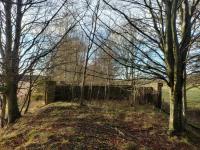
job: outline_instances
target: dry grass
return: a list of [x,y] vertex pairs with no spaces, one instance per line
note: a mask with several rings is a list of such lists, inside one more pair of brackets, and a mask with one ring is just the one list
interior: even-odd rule
[[187,150],[196,148],[188,142],[187,138],[170,138],[167,136],[168,120],[166,116],[161,113],[154,110],[152,106],[146,106],[130,107],[129,103],[125,102],[122,103],[109,101],[107,102],[100,101],[96,102],[92,101],[85,107],[81,107],[75,103],[63,103],[61,102],[48,105],[43,107],[33,114],[29,114],[23,117],[15,124],[9,127],[0,133],[2,135],[0,138],[0,150],[25,149],[61,149],[65,150],[78,149],[117,149],[121,150],[138,149],[183,149]]

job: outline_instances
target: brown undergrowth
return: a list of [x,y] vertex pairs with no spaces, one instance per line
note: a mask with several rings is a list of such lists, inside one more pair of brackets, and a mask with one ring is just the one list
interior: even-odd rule
[[13,125],[8,127],[1,132],[0,143],[0,150],[19,149],[43,149],[52,150],[56,149],[61,150],[80,150],[93,150],[98,149],[107,150],[131,150],[144,149],[153,150],[164,149],[185,150],[196,149],[198,148],[189,143],[187,138],[179,138],[175,137],[171,138],[167,136],[168,121],[166,116],[155,110],[150,106],[144,106],[130,107],[127,103],[121,104],[118,102],[90,102],[86,107],[81,107],[75,103],[65,103],[59,102],[44,107],[35,113],[24,116]]

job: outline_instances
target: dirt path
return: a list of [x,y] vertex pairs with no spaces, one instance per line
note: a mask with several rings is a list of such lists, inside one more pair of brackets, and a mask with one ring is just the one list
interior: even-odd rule
[[189,143],[186,138],[181,139],[177,138],[169,138],[167,135],[167,118],[162,114],[153,110],[150,106],[146,106],[134,108],[124,105],[111,104],[107,103],[96,105],[89,105],[86,107],[79,107],[78,105],[69,103],[56,103],[45,107],[36,113],[26,116],[21,119],[13,126],[8,128],[6,132],[1,132],[2,136],[0,139],[0,150],[19,149],[48,149],[56,150],[54,149],[65,150],[92,150],[97,149],[108,150],[121,150],[125,149],[129,150],[140,149],[151,149],[156,150],[161,149],[188,150],[196,148]]

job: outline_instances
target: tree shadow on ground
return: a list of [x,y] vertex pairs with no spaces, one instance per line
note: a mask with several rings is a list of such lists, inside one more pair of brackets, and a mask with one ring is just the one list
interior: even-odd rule
[[0,139],[0,147],[4,149],[61,149],[65,150],[67,149],[71,150],[76,149],[88,149],[92,150],[97,149],[110,149],[114,150],[131,149],[184,149],[186,150],[195,148],[184,138],[171,138],[167,136],[167,117],[161,113],[156,111],[150,106],[138,106],[137,108],[126,106],[127,105],[118,107],[117,105],[112,106],[104,104],[105,105],[89,105],[86,107],[81,107],[74,103],[55,103],[44,107],[36,113],[24,117],[12,126],[8,127],[6,131],[2,133],[4,135]]

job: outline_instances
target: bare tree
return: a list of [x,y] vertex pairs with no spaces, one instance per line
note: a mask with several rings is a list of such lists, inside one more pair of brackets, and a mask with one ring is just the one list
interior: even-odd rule
[[[85,91],[84,90],[86,78],[88,63],[88,62],[90,58],[90,53],[93,47],[93,42],[97,28],[98,15],[100,6],[100,0],[98,0],[94,9],[94,12],[92,12],[91,29],[87,30],[89,29],[87,27],[85,30],[85,24],[84,22],[82,26],[80,23],[82,30],[83,28],[83,31],[87,34],[88,31],[89,31],[88,46],[86,53],[84,65],[83,72],[81,87],[81,88],[80,105],[84,105],[84,95]],[[86,1],[86,2],[88,6],[86,7],[89,7],[90,3],[91,2]]]
[[20,114],[17,99],[17,95],[18,83],[23,76],[24,75],[29,72],[30,68],[38,61],[42,58],[46,56],[55,49],[59,42],[63,37],[66,34],[75,26],[75,22],[59,37],[55,39],[54,45],[49,45],[48,42],[55,36],[55,32],[53,32],[53,22],[58,21],[61,13],[63,13],[63,7],[67,4],[67,0],[57,3],[53,1],[39,0],[30,1],[28,0],[17,0],[15,1],[9,0],[5,1],[0,1],[1,26],[0,29],[0,51],[1,57],[2,77],[5,84],[6,90],[5,94],[8,105],[8,123],[13,123],[16,119],[20,117]]
[[[139,39],[143,45],[144,49],[139,49],[141,53],[145,56],[145,59],[140,59],[140,63],[135,65],[136,68],[146,73],[152,74],[154,76],[165,81],[170,88],[171,97],[170,100],[170,108],[169,129],[170,133],[175,134],[180,133],[184,130],[185,110],[182,91],[185,80],[184,76],[184,72],[186,68],[187,57],[191,47],[196,39],[200,37],[199,26],[198,16],[200,15],[199,8],[199,0],[195,0],[191,1],[187,0],[182,1],[178,0],[167,0],[163,1],[155,0],[134,1],[130,1],[122,0],[124,1],[115,6],[111,1],[110,3],[105,0],[103,0],[105,4],[109,6],[113,10],[120,14],[122,18],[128,21],[131,26],[136,29],[139,34],[140,32],[140,37]],[[135,10],[139,11],[141,18],[137,15],[131,17],[125,12],[121,10],[121,5],[126,6],[130,6]]]

